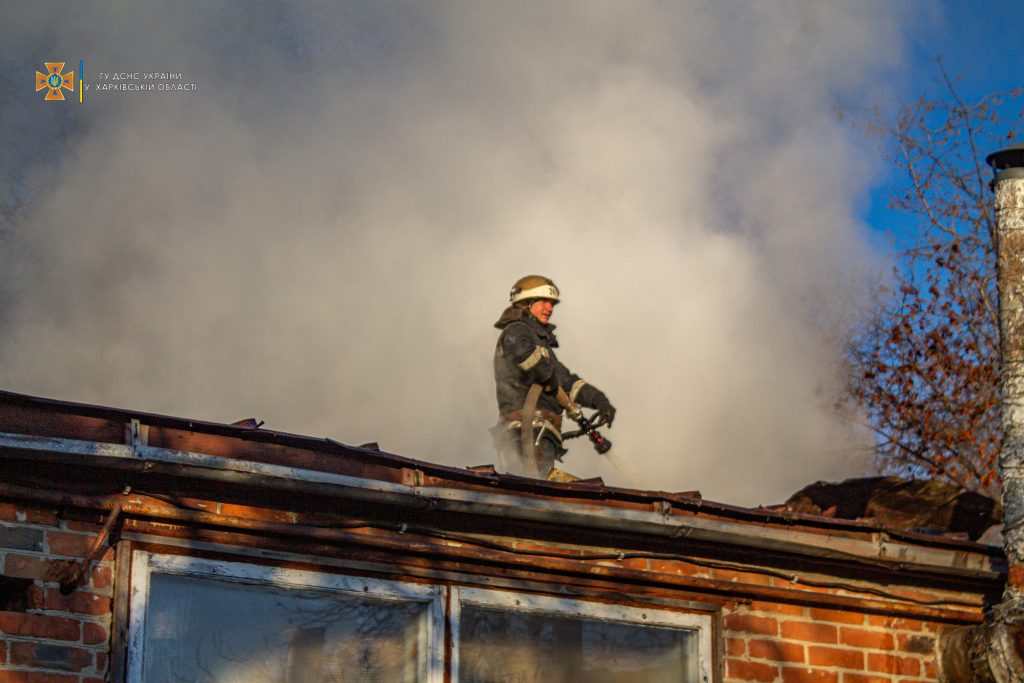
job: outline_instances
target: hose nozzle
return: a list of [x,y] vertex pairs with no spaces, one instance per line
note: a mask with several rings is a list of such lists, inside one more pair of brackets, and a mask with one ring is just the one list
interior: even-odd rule
[[584,414],[580,405],[572,401],[564,391],[559,389],[557,396],[557,400],[572,420],[580,426],[580,432],[573,432],[573,435],[586,434],[597,452],[602,455],[606,454],[612,447],[612,443],[602,435]]

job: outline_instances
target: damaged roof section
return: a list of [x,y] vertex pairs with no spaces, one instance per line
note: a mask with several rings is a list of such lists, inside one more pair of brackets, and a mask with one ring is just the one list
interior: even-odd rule
[[1002,508],[999,502],[977,493],[963,490],[946,482],[935,480],[908,480],[890,476],[849,479],[839,483],[817,482],[802,489],[788,499],[781,509],[802,514],[852,520],[875,520],[886,528],[895,528],[927,534],[934,534],[979,540],[991,529],[1002,522]]

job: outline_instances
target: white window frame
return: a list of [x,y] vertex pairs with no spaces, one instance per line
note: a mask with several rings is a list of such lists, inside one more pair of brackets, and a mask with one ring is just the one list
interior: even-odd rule
[[697,632],[698,670],[701,683],[713,682],[712,617],[710,613],[680,612],[659,608],[633,607],[574,599],[464,587],[453,587],[450,611],[450,620],[452,643],[452,681],[458,681],[459,665],[461,610],[463,605],[503,609],[512,612],[526,612],[570,616],[603,621],[610,621],[639,626],[660,626]]
[[261,583],[275,587],[320,590],[408,602],[419,602],[427,605],[425,655],[421,661],[420,674],[424,683],[444,683],[444,587],[324,573],[278,567],[136,551],[132,563],[127,671],[127,683],[142,683],[147,608],[151,574],[156,573],[228,581],[243,581],[247,583]]

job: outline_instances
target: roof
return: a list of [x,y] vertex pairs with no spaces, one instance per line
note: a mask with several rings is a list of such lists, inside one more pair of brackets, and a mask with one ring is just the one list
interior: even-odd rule
[[[889,527],[876,520],[845,520],[778,509],[738,507],[707,501],[694,492],[665,492],[608,486],[598,479],[561,483],[499,473],[489,466],[462,468],[439,465],[322,438],[258,428],[253,421],[230,425],[122,410],[0,391],[0,459],[3,469],[0,498],[22,499],[78,509],[104,510],[154,522],[238,525],[240,520],[196,509],[195,501],[233,502],[290,512],[287,522],[263,524],[269,532],[311,540],[344,536],[344,543],[385,543],[393,552],[436,553],[441,544],[472,562],[499,563],[504,553],[537,554],[530,562],[540,569],[562,571],[570,557],[621,564],[635,556],[646,568],[590,566],[574,571],[622,573],[624,582],[680,582],[693,594],[746,595],[784,600],[864,603],[864,597],[823,596],[813,590],[836,589],[885,596],[873,609],[895,613],[884,586],[907,583],[938,588],[947,596],[967,593],[997,595],[1006,579],[1006,558],[999,547]],[[727,569],[756,570],[781,580],[780,587],[667,575],[654,568],[659,558]],[[965,623],[980,619],[976,604],[946,597],[936,602],[903,596],[902,613]],[[523,550],[532,538],[567,544],[565,554]],[[350,531],[346,528],[376,528],[389,534],[389,540]],[[177,513],[156,508],[154,502],[177,505]],[[784,588],[798,582],[812,588],[811,592]]]
[[297,506],[326,499],[415,510],[434,515],[472,515],[508,523],[566,525],[594,534],[631,534],[653,539],[683,540],[690,546],[718,543],[745,552],[793,555],[817,562],[848,564],[886,570],[999,581],[1006,569],[1002,549],[962,539],[917,533],[885,526],[876,520],[847,520],[765,508],[746,508],[704,500],[695,492],[650,491],[607,486],[600,479],[559,483],[502,474],[487,466],[460,468],[436,464],[326,439],[255,427],[255,422],[233,425],[62,401],[0,391],[0,456],[9,482],[21,478],[61,489],[60,475],[39,465],[44,461],[93,473],[90,484],[101,489],[129,481],[173,482],[213,492],[219,487],[254,488],[272,498],[291,497]]

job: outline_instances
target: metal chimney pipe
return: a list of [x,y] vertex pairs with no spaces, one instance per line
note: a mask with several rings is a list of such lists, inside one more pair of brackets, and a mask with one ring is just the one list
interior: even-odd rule
[[999,465],[1002,482],[1002,498],[1004,509],[1004,545],[1009,565],[1006,598],[1015,592],[1019,598],[1024,587],[1024,145],[1014,145],[991,154],[985,159],[995,172],[991,187],[995,193],[996,222],[997,282],[999,293],[999,323],[1001,343],[1001,417],[1003,437]]
[[1009,566],[1006,586],[1000,603],[995,605],[981,625],[948,629],[939,636],[939,679],[944,683],[1021,683],[1024,679],[1024,145],[1016,145],[993,153],[985,159],[995,172],[991,187],[995,193],[997,270],[1001,367],[1000,371],[1002,446],[998,465],[1002,480],[1002,497],[1004,520],[1004,548]]

